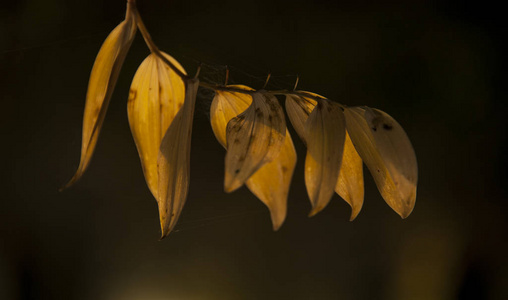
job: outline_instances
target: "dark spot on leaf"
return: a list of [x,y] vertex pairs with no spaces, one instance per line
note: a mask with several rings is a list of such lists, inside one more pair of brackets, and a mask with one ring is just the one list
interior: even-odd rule
[[282,172],[285,173],[288,171],[288,168],[284,166],[282,166]]
[[383,126],[384,129],[387,130],[392,130],[393,128],[394,127],[390,124],[388,124],[384,123]]
[[260,108],[256,108],[255,111],[256,115],[258,118],[262,118],[263,117],[263,113]]
[[377,127],[372,127],[373,132],[374,131],[377,131]]
[[235,172],[235,174],[238,174],[240,171],[240,169],[236,169]]
[[278,112],[278,107],[279,107],[277,102],[273,101],[271,101],[268,103],[271,110],[275,112]]
[[235,144],[239,144],[241,142],[239,138],[236,138],[234,141]]
[[159,94],[162,94],[162,87],[160,83],[159,84]]
[[129,92],[129,96],[128,100],[130,101],[134,101],[136,99],[137,95],[137,90],[133,89],[130,89]]

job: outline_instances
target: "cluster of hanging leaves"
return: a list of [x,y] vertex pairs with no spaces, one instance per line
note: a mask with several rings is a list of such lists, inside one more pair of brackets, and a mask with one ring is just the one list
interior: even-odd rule
[[[405,131],[391,116],[379,110],[366,107],[347,107],[316,94],[304,91],[287,91],[285,95],[285,109],[293,127],[307,148],[305,163],[305,182],[312,209],[309,216],[315,215],[327,206],[335,192],[352,207],[351,220],[355,219],[362,207],[364,198],[363,162],[368,167],[382,196],[389,206],[404,219],[410,214],[415,204],[417,179],[417,165],[415,153]],[[158,204],[162,236],[166,236],[174,229],[186,201],[189,185],[192,124],[199,79],[188,77],[183,67],[171,56],[158,50],[155,46],[149,45],[152,52],[141,64],[133,78],[128,101],[129,123],[140,158],[147,185]],[[244,185],[269,208],[274,230],[278,230],[286,218],[288,194],[297,159],[295,148],[286,124],[284,111],[274,93],[264,90],[257,91],[244,85],[218,86],[210,110],[212,129],[219,143],[226,149],[224,186],[225,192],[232,192]],[[78,169],[66,187],[76,182],[88,167],[120,70],[138,27],[146,38],[142,22],[134,4],[128,3],[126,19],[111,32],[100,49],[92,70],[87,93],[83,125],[81,157]]]

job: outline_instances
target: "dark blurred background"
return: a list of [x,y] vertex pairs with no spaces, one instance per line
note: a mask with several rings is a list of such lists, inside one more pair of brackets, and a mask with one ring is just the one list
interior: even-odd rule
[[139,64],[149,53],[139,33],[124,64],[90,168],[76,185],[60,194],[57,189],[69,180],[78,165],[84,104],[89,74],[96,55],[107,34],[125,17],[125,1],[24,0],[3,2],[0,8],[0,53],[2,188],[0,207],[0,299],[139,299],[150,300],[173,299],[508,299],[507,180],[506,53],[502,45],[507,36],[505,13],[491,1],[398,1],[387,3],[375,1],[208,1],[139,1],[139,9],[158,46],[175,57],[192,74],[203,61],[203,80],[223,82],[226,64],[230,66],[232,83],[244,83],[261,89],[267,74],[272,71],[271,89],[292,88],[298,73],[301,89],[312,91],[348,105],[368,105],[388,112],[404,126],[415,148],[419,164],[419,182],[416,206],[409,218],[403,220],[384,203],[367,171],[364,208],[356,220],[349,223],[350,207],[336,195],[326,209],[313,218],[306,217],[311,208],[304,188],[303,167],[305,148],[292,131],[299,157],[292,185],[286,222],[278,232],[272,232],[268,210],[245,187],[231,194],[223,193],[223,149],[216,141],[210,128],[208,110],[213,95],[205,90],[198,99],[193,136],[190,194],[176,231],[161,242],[156,203],[147,189],[127,121],[126,104],[130,83]]

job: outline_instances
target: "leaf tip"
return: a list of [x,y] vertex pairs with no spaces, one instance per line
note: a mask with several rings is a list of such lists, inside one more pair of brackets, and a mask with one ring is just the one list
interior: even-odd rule
[[358,205],[350,204],[348,201],[348,205],[349,203],[351,207],[351,215],[349,221],[352,221],[356,219],[360,212],[362,207],[363,201],[362,201],[360,205]]
[[243,184],[242,182],[238,180],[235,176],[233,176],[228,173],[226,173],[224,183],[224,190],[226,193],[230,193],[235,191],[240,188]]
[[411,208],[406,209],[400,212],[398,212],[398,213],[402,219],[406,219],[412,212],[413,210],[412,206]]
[[285,218],[285,214],[283,218],[278,218],[272,215],[271,217],[272,223],[272,228],[274,232],[278,231],[281,227],[283,225]]
[[314,206],[308,216],[309,218],[314,216],[321,211],[324,207],[320,206],[316,206],[315,208]]

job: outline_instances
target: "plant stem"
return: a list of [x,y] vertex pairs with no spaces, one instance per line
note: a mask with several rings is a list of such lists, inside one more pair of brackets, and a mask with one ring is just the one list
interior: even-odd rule
[[[127,0],[128,4],[127,11],[131,10],[134,15],[137,26],[141,33],[150,51],[157,56],[167,65],[185,82],[193,78],[184,73],[164,56],[153,41],[136,7],[136,0]],[[258,91],[254,90],[248,90],[226,85],[216,85],[200,81],[199,86],[203,88],[215,91],[223,91],[250,94],[250,95]],[[264,89],[270,77],[271,73],[267,79],[265,85],[262,89],[264,92],[276,95],[286,95],[288,94],[319,100],[324,98],[309,94],[305,92],[292,91],[286,90],[268,91]],[[295,87],[295,89],[298,82],[298,77]],[[229,74],[225,75],[228,77]]]

